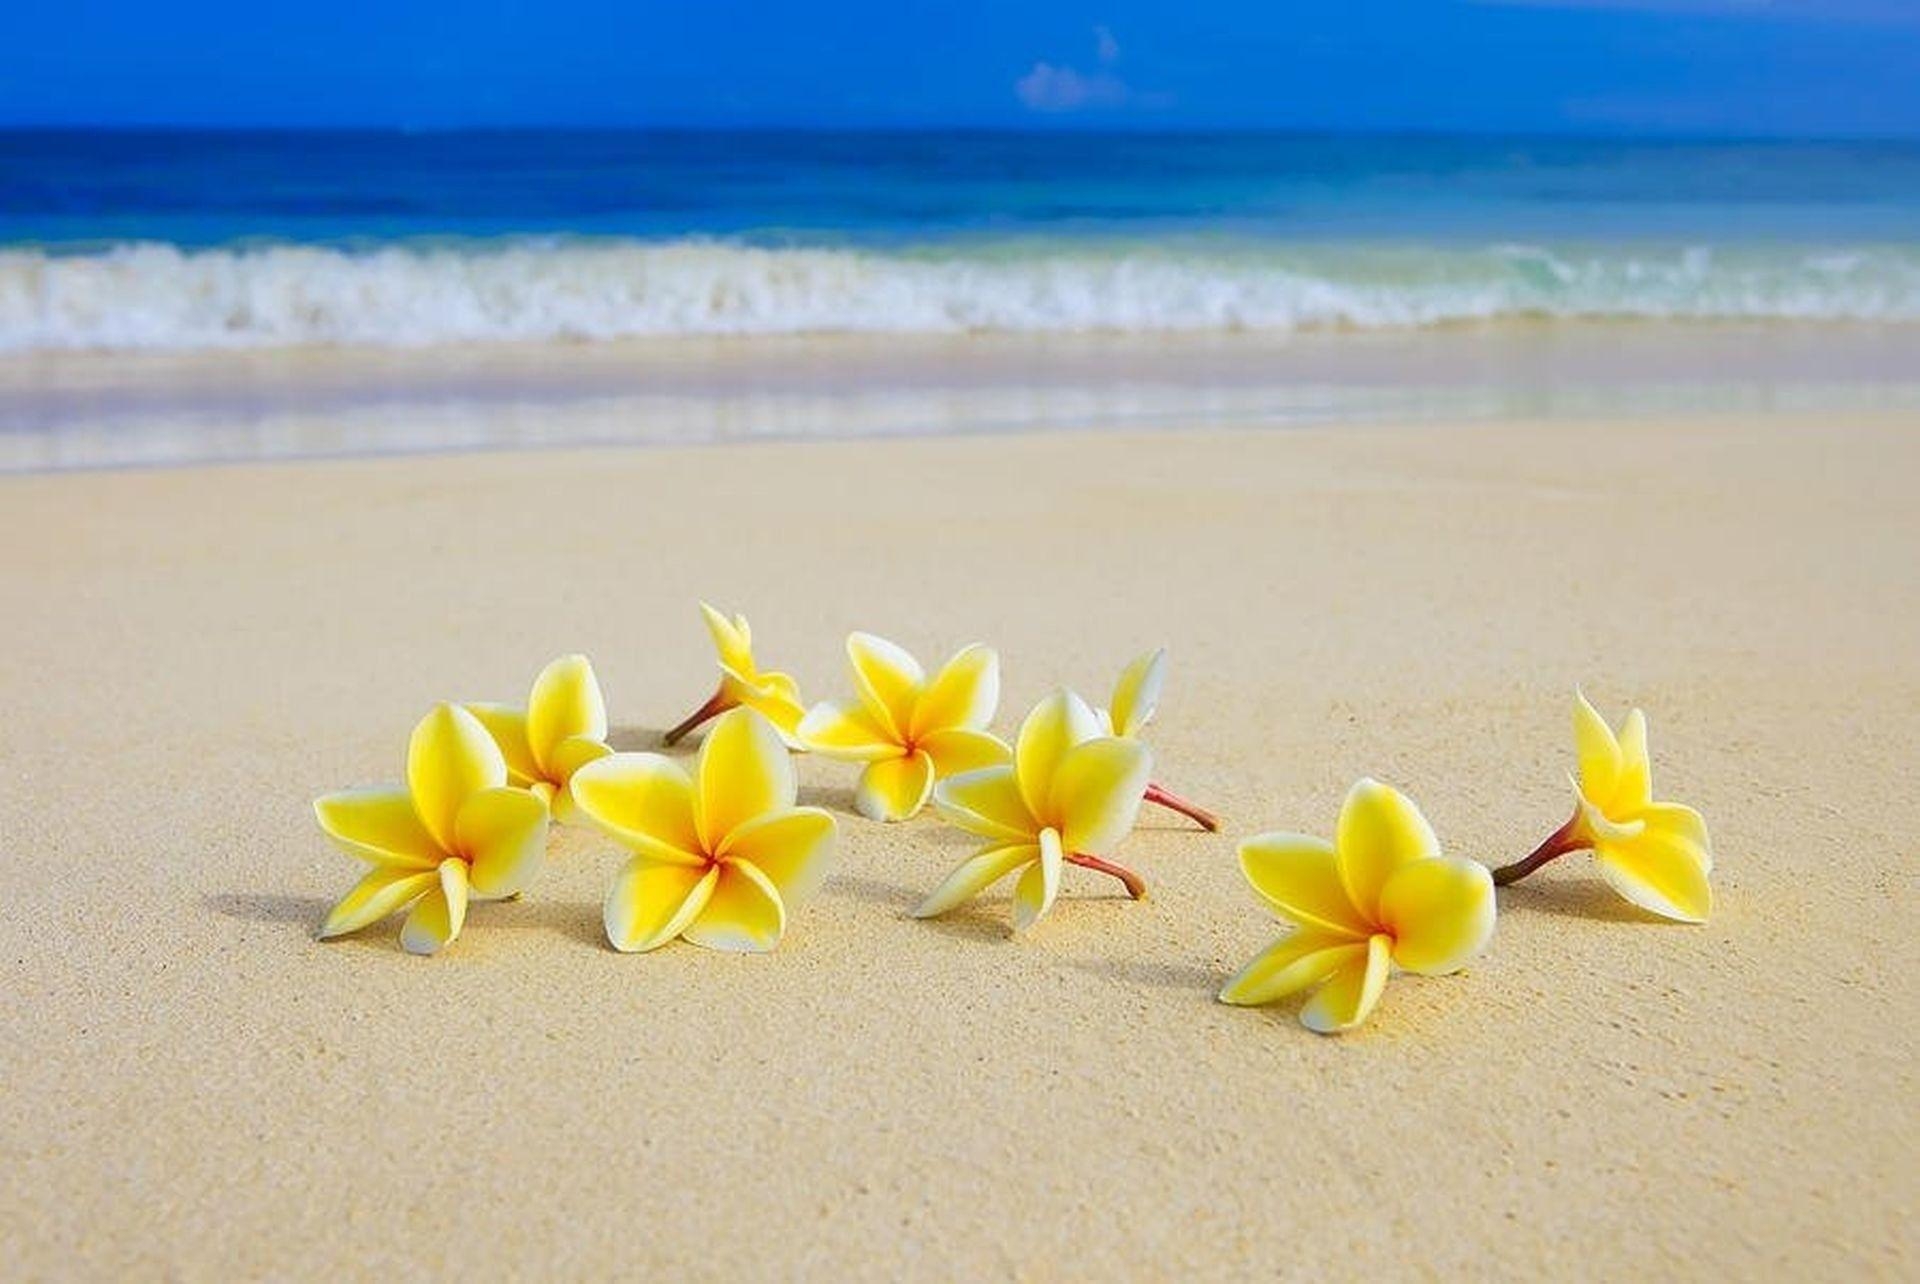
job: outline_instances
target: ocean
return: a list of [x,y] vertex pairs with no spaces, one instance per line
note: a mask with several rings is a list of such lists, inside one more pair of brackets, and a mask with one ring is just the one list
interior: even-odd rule
[[1578,141],[1512,138],[937,133],[192,133],[0,132],[0,351],[162,350],[603,339],[674,335],[1248,332],[1402,330],[1511,319],[1619,319],[1900,323],[1920,321],[1920,145]]

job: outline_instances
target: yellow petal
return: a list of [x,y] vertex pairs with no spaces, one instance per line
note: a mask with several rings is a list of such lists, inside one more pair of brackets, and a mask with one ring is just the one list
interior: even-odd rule
[[927,896],[913,912],[915,918],[928,918],[943,914],[976,896],[994,883],[1017,869],[1041,859],[1040,847],[1031,842],[1017,842],[987,847],[976,853],[953,870],[938,888]]
[[457,838],[461,852],[471,865],[469,876],[473,890],[484,897],[502,898],[523,890],[540,868],[546,852],[549,819],[546,805],[530,791],[507,786],[476,793],[462,809],[457,822]]
[[565,738],[554,750],[551,757],[551,768],[556,774],[558,787],[550,785],[550,803],[555,820],[576,825],[582,819],[571,793],[571,779],[583,765],[611,754],[613,750],[603,742],[582,736]]
[[1647,806],[1651,799],[1651,779],[1648,752],[1646,719],[1642,710],[1635,708],[1630,711],[1621,728],[1618,739],[1621,753],[1620,772],[1610,805],[1621,814],[1631,814]]
[[528,787],[541,777],[541,770],[531,751],[527,731],[527,718],[524,710],[512,705],[495,703],[467,703],[463,707],[480,721],[501,751],[508,768],[508,784]]
[[711,635],[721,664],[751,678],[757,672],[751,647],[751,630],[745,618],[737,615],[730,619],[705,602],[700,602],[700,610]]
[[1325,840],[1300,834],[1276,832],[1252,836],[1241,843],[1238,854],[1243,872],[1255,892],[1283,917],[1301,926],[1346,937],[1350,943],[1371,934],[1371,926],[1352,905],[1340,875],[1334,846]]
[[604,698],[590,663],[584,655],[573,654],[551,661],[535,679],[528,706],[528,738],[533,755],[545,777],[556,781],[565,777],[558,770],[554,755],[561,742],[576,736],[592,741],[605,740],[608,728]]
[[435,868],[420,869],[382,865],[371,870],[332,908],[318,934],[324,940],[360,930],[407,906],[438,884],[439,876]]
[[1616,820],[1592,800],[1576,789],[1576,799],[1580,817],[1579,834],[1587,845],[1600,841],[1624,842],[1638,837],[1645,830],[1645,823],[1637,818]]
[[760,715],[744,707],[721,715],[701,746],[697,770],[695,820],[706,851],[717,852],[736,826],[766,813],[793,807],[798,786],[789,753],[774,727]]
[[1416,860],[1430,859],[1440,854],[1439,845],[1428,822],[1411,800],[1395,789],[1365,777],[1353,786],[1344,803],[1337,824],[1336,847],[1340,874],[1349,899],[1363,920],[1375,923],[1380,890],[1397,869]]
[[441,862],[437,887],[431,888],[414,905],[402,927],[401,942],[404,949],[413,954],[431,955],[453,942],[462,931],[469,898],[468,867],[466,862],[456,857]]
[[1300,1016],[1302,1023],[1317,1033],[1330,1034],[1348,1031],[1363,1023],[1378,1002],[1390,971],[1390,943],[1385,935],[1375,935],[1369,939],[1365,956],[1347,963],[1330,977],[1303,1007]]
[[581,766],[569,783],[575,807],[591,823],[632,850],[654,861],[704,869],[708,861],[696,829],[693,781],[678,763],[654,753],[615,753]]
[[816,807],[798,807],[757,817],[736,828],[718,853],[725,858],[748,861],[771,880],[788,910],[797,908],[817,890],[830,866],[837,837],[837,825],[832,815]]
[[712,892],[701,912],[682,930],[685,939],[708,948],[733,952],[766,952],[778,944],[785,927],[785,910],[777,888],[768,876],[748,861],[731,859],[717,866],[717,878]]
[[831,758],[847,761],[874,761],[899,755],[903,746],[890,729],[877,722],[863,704],[830,700],[814,706],[797,725],[796,736],[805,748]]
[[1152,756],[1142,743],[1103,736],[1074,746],[1062,757],[1053,779],[1048,813],[1042,817],[1057,826],[1067,851],[1098,855],[1111,850],[1133,828],[1149,777]]
[[1336,935],[1302,927],[1287,934],[1256,956],[1221,989],[1219,1001],[1238,1006],[1255,1006],[1274,1002],[1322,982],[1344,966],[1365,959],[1367,948],[1365,942],[1346,935]]
[[763,672],[758,675],[758,685],[770,695],[797,705],[801,704],[798,682],[785,672]]
[[1153,718],[1164,685],[1166,652],[1164,647],[1136,658],[1123,670],[1117,681],[1109,713],[1109,719],[1113,734],[1127,738],[1136,737]]
[[726,664],[720,663],[720,693],[723,703],[718,707],[718,711],[764,697],[767,689],[762,679],[756,675],[744,673]]
[[910,755],[869,763],[860,775],[855,794],[855,808],[862,815],[875,821],[888,822],[905,820],[918,813],[930,795],[934,784],[934,768],[932,758],[922,750]]
[[1621,841],[1601,839],[1594,844],[1594,855],[1602,875],[1624,898],[1654,914],[1684,922],[1704,923],[1711,912],[1710,855],[1704,843],[1705,827],[1691,810],[1666,804],[1659,807],[1657,823],[1649,811],[1647,827],[1635,837]]
[[941,782],[934,791],[933,801],[943,817],[956,826],[986,838],[1032,843],[1041,827],[1029,811],[1016,783],[1014,767],[1001,765],[956,775]]
[[411,735],[408,758],[408,783],[417,815],[439,848],[447,854],[456,851],[455,827],[458,813],[468,797],[481,790],[507,784],[506,760],[488,732],[474,715],[454,705],[441,704],[420,721]]
[[609,943],[621,952],[649,951],[675,938],[703,910],[717,882],[719,867],[691,868],[683,865],[658,863],[641,856],[629,861],[616,876],[604,904],[603,919]]
[[937,732],[961,728],[979,730],[990,724],[1000,698],[1000,673],[997,653],[991,648],[977,644],[968,646],[951,658],[927,685],[912,708],[908,734],[916,743]]
[[913,656],[896,644],[871,634],[856,632],[848,637],[847,650],[857,689],[863,703],[876,722],[887,729],[893,741],[903,742],[911,725],[914,708],[925,685],[924,670]]
[[384,787],[337,792],[317,799],[313,805],[317,821],[328,837],[349,854],[378,865],[431,870],[445,854],[418,820],[410,795],[404,788]]
[[551,779],[557,783],[564,783],[570,780],[573,774],[587,763],[609,755],[613,751],[604,741],[582,736],[575,736],[562,739],[549,754],[549,769],[552,773]]
[[1457,970],[1486,947],[1495,927],[1495,894],[1490,874],[1484,866],[1471,860],[1443,857],[1405,865],[1389,880],[1380,897],[1380,925],[1392,938],[1392,961],[1407,971],[1438,976]]
[[1048,827],[1040,833],[1040,859],[1029,865],[1016,884],[1012,909],[1013,924],[1016,931],[1025,931],[1039,921],[1050,909],[1057,896],[1063,863],[1063,851],[1060,833]]
[[1639,817],[1647,832],[1658,832],[1667,836],[1669,841],[1689,844],[1698,850],[1698,859],[1704,870],[1711,872],[1713,862],[1709,834],[1703,817],[1693,808],[1671,803],[1651,803],[1640,810]]
[[799,725],[807,711],[801,700],[797,683],[787,674],[775,672],[760,674],[755,682],[745,682],[732,670],[723,670],[723,685],[732,695],[736,702],[754,710],[769,720],[793,748],[802,748],[797,735]]
[[1102,734],[1098,718],[1082,698],[1070,690],[1062,689],[1043,699],[1024,719],[1013,751],[1018,785],[1029,811],[1037,817],[1044,816],[1050,798],[1053,776],[1068,749]]
[[1599,806],[1606,807],[1611,800],[1620,777],[1622,752],[1613,731],[1581,691],[1577,690],[1573,713],[1573,724],[1580,780],[1580,791]]
[[936,779],[943,779],[956,775],[1010,762],[1012,749],[997,737],[988,732],[962,728],[957,728],[933,733],[918,742],[918,747],[932,757]]

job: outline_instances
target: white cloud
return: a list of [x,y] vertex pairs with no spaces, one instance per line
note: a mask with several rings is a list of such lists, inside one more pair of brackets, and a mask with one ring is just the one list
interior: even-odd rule
[[1031,111],[1055,113],[1135,107],[1153,108],[1167,105],[1170,100],[1167,94],[1137,92],[1112,69],[1121,59],[1121,46],[1109,27],[1098,24],[1092,29],[1099,69],[1087,72],[1070,65],[1038,61],[1014,83],[1014,95]]
[[1070,66],[1058,66],[1042,61],[1037,63],[1015,83],[1015,94],[1028,109],[1044,112],[1067,112],[1092,108],[1112,108],[1124,106],[1132,95],[1124,81],[1108,72],[1083,73]]

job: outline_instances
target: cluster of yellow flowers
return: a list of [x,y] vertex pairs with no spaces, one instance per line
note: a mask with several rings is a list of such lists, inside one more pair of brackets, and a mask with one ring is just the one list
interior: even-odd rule
[[[862,765],[854,805],[868,819],[903,822],[926,807],[985,841],[914,910],[917,917],[940,916],[1012,875],[1014,929],[1028,929],[1053,908],[1068,863],[1117,877],[1136,900],[1145,893],[1140,876],[1110,858],[1148,801],[1217,830],[1217,818],[1154,782],[1142,731],[1153,717],[1164,682],[1165,651],[1147,653],[1124,670],[1105,710],[1063,688],[1028,712],[1011,746],[988,730],[999,705],[999,658],[988,646],[966,646],[930,676],[907,650],[871,634],[853,633],[847,647],[855,698],[806,706],[792,677],[758,668],[747,622],[702,605],[721,665],[715,694],[664,737],[668,746],[712,721],[690,772],[669,756],[611,749],[605,702],[589,661],[578,654],[553,661],[537,677],[525,705],[440,704],[416,726],[408,748],[405,785],[328,794],[314,803],[321,829],[370,870],[326,917],[323,939],[354,932],[404,910],[403,947],[433,954],[459,936],[471,898],[511,898],[526,888],[544,860],[550,821],[591,824],[632,853],[611,884],[603,909],[607,939],[618,951],[649,951],[677,938],[720,950],[767,951],[781,940],[789,917],[822,882],[834,853],[838,822],[823,808],[798,806],[791,751],[810,751]],[[1632,902],[1665,917],[1703,922],[1710,906],[1708,834],[1698,812],[1652,800],[1644,715],[1634,709],[1617,735],[1581,695],[1574,711],[1579,768],[1573,817],[1526,858],[1498,870],[1442,853],[1431,826],[1409,798],[1368,778],[1348,792],[1332,842],[1295,833],[1259,833],[1238,847],[1246,880],[1291,929],[1226,983],[1219,998],[1234,1005],[1264,1004],[1311,990],[1300,1020],[1323,1034],[1353,1029],[1369,1016],[1393,967],[1423,975],[1454,972],[1485,948],[1495,927],[1495,889],[1570,851],[1591,850],[1605,878]]]

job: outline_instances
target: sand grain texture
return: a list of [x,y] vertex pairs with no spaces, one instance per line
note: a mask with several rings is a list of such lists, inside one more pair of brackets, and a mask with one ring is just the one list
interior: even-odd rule
[[[511,1274],[1154,1276],[1913,1275],[1916,1243],[1915,762],[1920,760],[1920,423],[1777,419],[817,444],[490,456],[1,479],[0,851],[11,904],[0,924],[0,1251],[10,1275]],[[1001,726],[1056,682],[1099,695],[1131,654],[1165,641],[1175,664],[1154,742],[1161,778],[1231,818],[1218,838],[1155,815],[1123,851],[1155,893],[1139,906],[1081,870],[1044,926],[1010,943],[1003,895],[931,926],[905,915],[969,842],[931,819],[888,829],[847,817],[838,871],[774,956],[614,955],[600,940],[599,900],[618,853],[573,830],[524,902],[479,907],[448,956],[407,958],[391,926],[323,947],[312,930],[355,873],[310,821],[316,792],[396,778],[409,726],[434,698],[514,698],[553,653],[593,655],[625,747],[646,747],[711,685],[697,597],[749,613],[764,653],[824,698],[846,687],[839,640],[853,626],[891,635],[930,661],[975,638],[1001,647],[1008,681]],[[1493,950],[1454,979],[1399,978],[1363,1034],[1320,1040],[1281,1010],[1229,1010],[1211,994],[1275,930],[1236,872],[1232,835],[1269,827],[1328,830],[1348,782],[1370,772],[1410,791],[1456,854],[1510,860],[1564,818],[1573,683],[1616,717],[1634,700],[1651,712],[1657,792],[1701,807],[1715,827],[1719,907],[1705,929],[1656,924],[1615,900],[1579,857],[1508,893]],[[853,769],[805,761],[808,800],[848,805]]]

